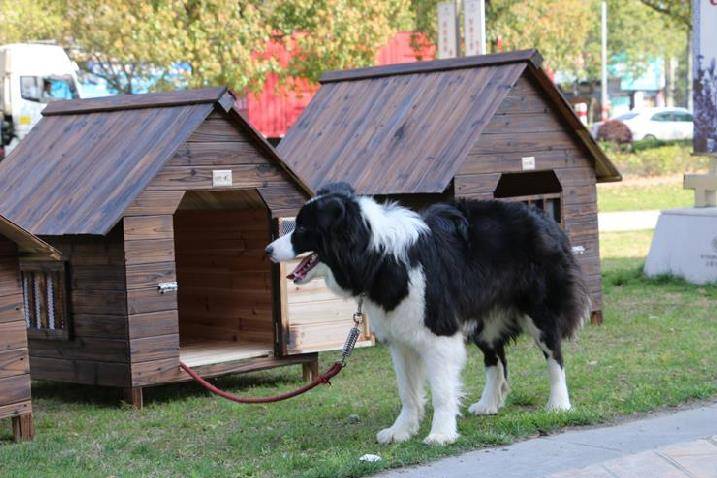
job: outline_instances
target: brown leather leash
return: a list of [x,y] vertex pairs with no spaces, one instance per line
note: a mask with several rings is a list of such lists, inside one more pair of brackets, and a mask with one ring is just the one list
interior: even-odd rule
[[307,392],[312,389],[321,384],[331,384],[330,380],[341,372],[346,365],[347,359],[351,354],[357,342],[361,332],[359,327],[366,318],[362,311],[363,297],[359,297],[357,312],[353,314],[353,320],[354,324],[349,333],[342,349],[342,360],[336,362],[325,372],[309,383],[294,390],[273,396],[263,397],[240,397],[229,392],[220,389],[203,378],[192,369],[184,363],[180,361],[178,366],[183,370],[194,380],[210,392],[228,400],[238,403],[248,404],[272,403],[289,399]]

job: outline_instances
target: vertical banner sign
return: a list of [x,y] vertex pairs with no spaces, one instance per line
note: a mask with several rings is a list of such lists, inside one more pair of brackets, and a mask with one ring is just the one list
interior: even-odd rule
[[439,59],[454,58],[458,55],[457,16],[456,5],[454,1],[442,2],[437,4],[438,30],[438,47],[437,56]]
[[693,91],[694,113],[694,135],[693,144],[695,153],[710,154],[717,154],[717,0],[693,0],[693,39],[694,59],[693,64],[694,70]]
[[484,54],[488,51],[486,49],[485,26],[485,0],[464,0],[464,30],[465,52],[466,56]]

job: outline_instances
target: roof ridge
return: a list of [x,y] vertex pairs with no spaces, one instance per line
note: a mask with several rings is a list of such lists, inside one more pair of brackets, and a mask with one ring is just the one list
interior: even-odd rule
[[526,62],[538,67],[542,64],[543,59],[537,49],[528,49],[502,53],[471,56],[456,58],[376,66],[346,70],[329,71],[323,74],[319,80],[321,84],[344,81],[350,81],[406,74],[424,73],[487,66],[492,66],[504,64]]
[[49,116],[73,114],[82,114],[111,111],[178,106],[216,102],[229,90],[226,86],[200,89],[130,95],[121,95],[84,99],[80,99],[52,102],[42,111],[42,116]]

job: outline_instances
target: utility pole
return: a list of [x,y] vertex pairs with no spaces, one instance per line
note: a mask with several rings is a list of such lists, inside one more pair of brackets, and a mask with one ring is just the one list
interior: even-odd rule
[[608,57],[607,50],[607,4],[605,0],[601,1],[601,120],[604,121],[608,119],[609,107],[608,82],[607,61]]

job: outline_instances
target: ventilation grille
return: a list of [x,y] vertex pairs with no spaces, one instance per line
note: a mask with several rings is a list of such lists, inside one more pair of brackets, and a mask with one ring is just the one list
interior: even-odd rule
[[281,218],[279,225],[279,236],[283,236],[290,233],[294,231],[296,223],[295,218]]
[[66,328],[64,305],[64,291],[61,286],[64,280],[64,274],[60,271],[23,271],[22,276],[23,298],[25,323],[28,328],[53,331]]

